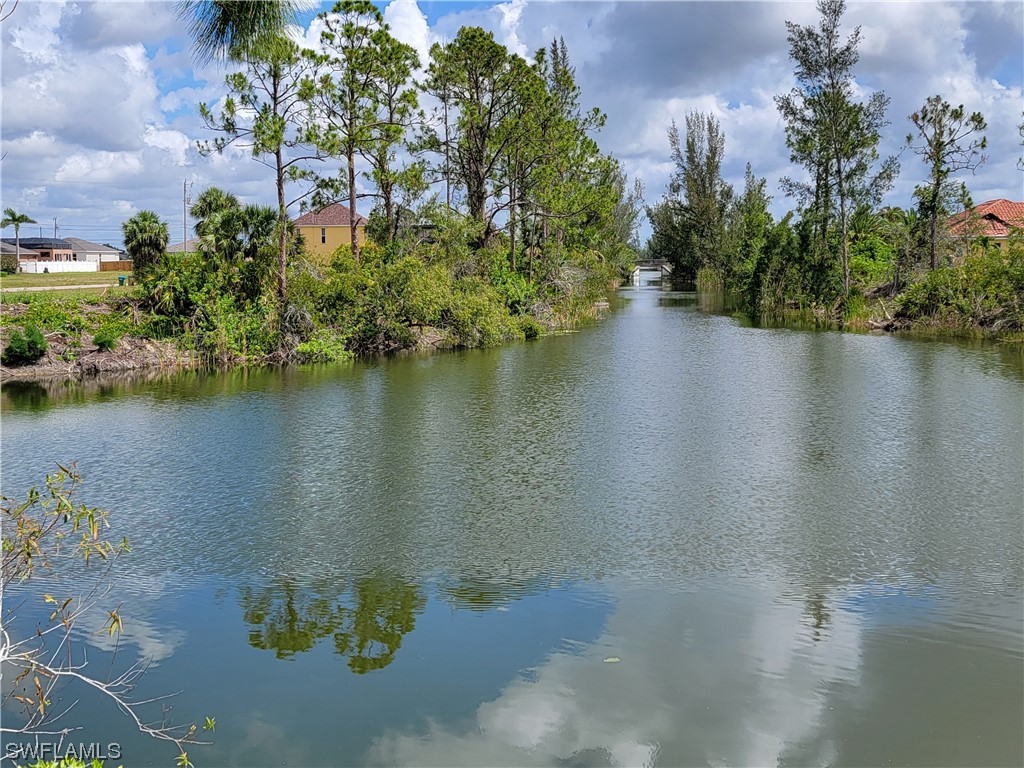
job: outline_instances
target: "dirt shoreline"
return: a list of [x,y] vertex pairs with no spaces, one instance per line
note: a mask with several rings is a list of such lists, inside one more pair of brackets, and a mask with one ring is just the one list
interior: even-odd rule
[[150,340],[133,337],[125,337],[117,341],[113,348],[105,351],[98,348],[76,349],[63,333],[46,334],[48,348],[46,353],[38,362],[28,365],[12,367],[0,365],[0,384],[9,381],[37,381],[82,379],[103,374],[120,374],[132,372],[171,372],[202,367],[194,356],[177,348],[172,342]]

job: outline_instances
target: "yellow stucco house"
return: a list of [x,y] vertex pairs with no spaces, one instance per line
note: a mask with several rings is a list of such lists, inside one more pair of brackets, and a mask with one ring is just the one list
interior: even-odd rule
[[[306,250],[309,254],[327,260],[339,246],[351,244],[350,226],[351,213],[348,207],[339,203],[335,203],[318,210],[306,212],[292,222],[303,238]],[[361,246],[366,242],[366,217],[355,214],[357,243]]]

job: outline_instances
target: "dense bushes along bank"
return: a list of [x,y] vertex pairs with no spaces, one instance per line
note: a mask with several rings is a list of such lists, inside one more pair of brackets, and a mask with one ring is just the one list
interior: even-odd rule
[[773,228],[755,259],[743,264],[724,281],[740,298],[741,307],[749,314],[757,317],[810,316],[821,322],[842,327],[937,332],[954,336],[999,336],[1004,339],[1021,339],[1024,328],[1024,234],[1015,233],[1003,247],[994,243],[976,242],[951,264],[933,269],[900,264],[900,253],[879,237],[866,238],[853,243],[850,261],[851,283],[848,296],[842,300],[834,293],[823,296],[807,283],[813,275],[826,280],[831,271],[827,262],[812,269],[798,247],[796,235],[785,220]]
[[[240,71],[226,76],[226,95],[217,110],[200,104],[200,115],[214,138],[198,143],[202,154],[219,153],[236,143],[274,171],[266,180],[278,203],[275,208],[246,203],[224,189],[203,189],[188,212],[198,243],[195,254],[166,254],[170,230],[155,211],[140,211],[123,224],[125,248],[133,260],[136,287],[129,297],[112,302],[102,321],[90,310],[54,304],[50,309],[30,306],[23,314],[61,348],[45,352],[44,359],[97,353],[100,341],[116,354],[120,337],[172,343],[193,361],[208,364],[271,361],[331,361],[351,356],[394,352],[422,345],[457,347],[487,346],[575,324],[634,261],[643,188],[629,182],[619,160],[601,151],[596,139],[606,119],[598,108],[585,108],[564,41],[556,40],[527,60],[507,50],[482,28],[463,27],[448,44],[432,46],[429,63],[391,36],[379,10],[369,3],[344,2],[335,9],[345,21],[325,13],[321,52],[301,50],[287,37],[269,37],[237,59]],[[301,201],[312,210],[344,199],[354,215],[359,199],[375,200],[366,225],[367,245],[356,234],[362,217],[348,216],[349,246],[322,260],[309,254],[291,224],[289,207]],[[418,105],[424,90],[438,102],[428,109]],[[18,317],[4,317],[6,326],[22,324]]]
[[[441,348],[486,347],[576,325],[593,314],[594,305],[619,278],[622,270],[596,252],[567,253],[532,279],[509,268],[505,255],[496,249],[451,249],[442,244],[427,244],[415,255],[371,246],[363,248],[358,263],[344,247],[325,265],[298,257],[291,268],[288,303],[282,313],[272,291],[262,290],[259,259],[230,263],[212,262],[199,253],[169,255],[125,297],[70,300],[29,294],[15,297],[25,303],[6,303],[1,321],[3,345],[26,328],[40,328],[49,348],[22,371],[69,375],[89,370],[122,370],[135,367],[252,364],[275,362],[324,362],[431,346]],[[272,279],[272,270],[264,270],[262,279]]]

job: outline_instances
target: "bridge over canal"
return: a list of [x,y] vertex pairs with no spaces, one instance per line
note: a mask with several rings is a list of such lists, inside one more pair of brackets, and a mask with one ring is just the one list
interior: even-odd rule
[[658,272],[662,279],[670,278],[673,270],[672,266],[666,259],[645,259],[636,261],[631,276],[631,283],[639,283],[641,272]]

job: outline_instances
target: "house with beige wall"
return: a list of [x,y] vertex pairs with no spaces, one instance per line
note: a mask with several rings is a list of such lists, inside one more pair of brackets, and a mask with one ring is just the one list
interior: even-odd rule
[[[303,238],[307,253],[327,260],[339,246],[349,246],[351,242],[350,223],[352,219],[350,209],[338,202],[318,210],[310,211],[293,220],[294,225]],[[361,247],[366,241],[366,217],[355,214],[357,244]]]
[[96,243],[75,237],[65,237],[66,241],[71,244],[73,253],[73,260],[79,261],[102,262],[110,262],[123,260],[127,257],[115,247]]

